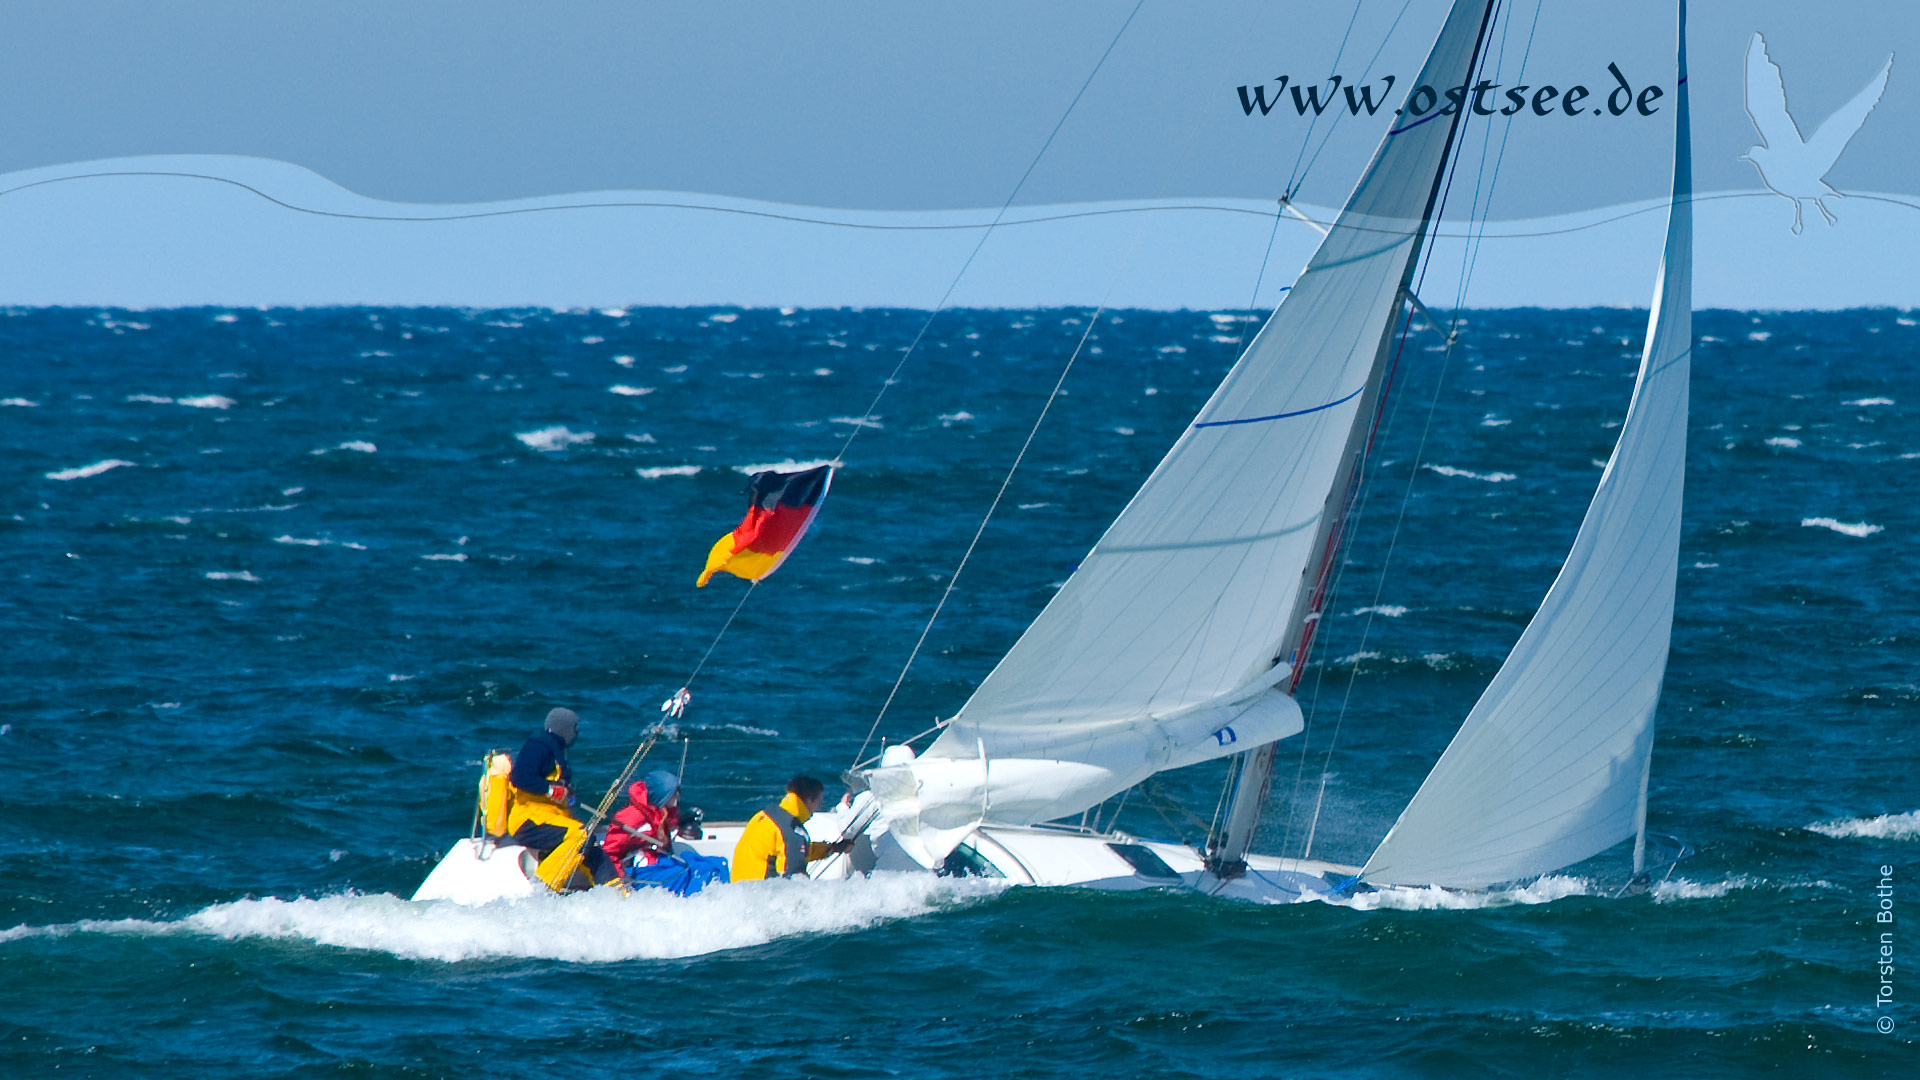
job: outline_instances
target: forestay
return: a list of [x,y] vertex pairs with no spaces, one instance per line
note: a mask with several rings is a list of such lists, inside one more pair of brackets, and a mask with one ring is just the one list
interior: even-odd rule
[[1666,243],[1633,397],[1615,449],[1562,571],[1506,661],[1424,783],[1363,868],[1362,877],[1371,882],[1476,887],[1546,873],[1599,853],[1641,829],[1654,714],[1668,656],[1680,532],[1691,344],[1691,171],[1683,6],[1672,201]]
[[[1423,100],[1418,118],[1398,118],[1327,236],[1282,303],[1199,414],[1060,591],[918,762],[911,763],[922,826],[955,829],[974,819],[1017,825],[1077,814],[1159,770],[1233,753],[1300,731],[1283,643],[1352,432],[1376,397],[1386,334],[1401,310],[1407,275],[1424,237],[1436,182],[1456,120]],[[1487,5],[1464,0],[1453,9],[1415,86],[1448,87],[1462,84],[1474,57]]]

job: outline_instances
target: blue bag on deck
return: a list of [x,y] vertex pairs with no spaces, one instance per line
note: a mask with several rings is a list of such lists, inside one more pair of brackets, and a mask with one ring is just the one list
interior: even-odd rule
[[631,886],[662,888],[680,896],[688,896],[700,891],[707,885],[714,882],[726,883],[731,881],[727,860],[720,857],[702,855],[691,851],[682,851],[663,857],[658,864],[626,867],[626,876]]

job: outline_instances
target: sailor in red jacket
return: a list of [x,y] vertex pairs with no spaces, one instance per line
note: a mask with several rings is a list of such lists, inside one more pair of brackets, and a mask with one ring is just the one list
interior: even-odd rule
[[639,865],[655,865],[661,854],[672,853],[674,834],[679,825],[679,783],[677,777],[665,770],[656,770],[628,787],[629,802],[610,822],[603,845],[604,851],[618,863],[624,863],[630,855]]

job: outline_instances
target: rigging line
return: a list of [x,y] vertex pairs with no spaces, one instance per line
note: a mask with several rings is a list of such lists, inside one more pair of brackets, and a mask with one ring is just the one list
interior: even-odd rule
[[[1406,0],[1385,33],[1381,37],[1375,52],[1362,71],[1363,79],[1370,74],[1395,30],[1410,7],[1412,0]],[[1340,121],[1347,114],[1336,112],[1329,129],[1300,173],[1299,179],[1303,183],[1307,174],[1311,172],[1318,158],[1330,141]],[[1297,191],[1290,179],[1289,192]],[[1309,136],[1313,126],[1310,122]],[[1358,8],[1356,4],[1355,15],[1357,16]]]
[[1063,368],[987,510],[944,588],[940,598],[925,625],[854,758],[853,767],[857,767],[866,751],[956,585],[962,571],[972,555],[1053,404],[1057,400],[1064,383],[1106,308],[1104,300],[1088,320],[1087,326]]
[[[883,381],[871,402],[859,416],[861,422],[871,419],[873,411],[925,337],[932,324],[951,298],[958,285],[1035,170],[1145,2],[1137,0],[1135,4],[1016,183],[990,225],[985,230],[904,352],[887,379]],[[850,445],[867,424],[855,423],[835,456],[836,461],[842,460]]]
[[[1304,157],[1321,113],[1317,110],[1302,138],[1295,161],[1290,170],[1285,190],[1286,195],[1290,197],[1294,190],[1295,181],[1299,176],[1301,162]],[[1355,3],[1331,66],[1337,71],[1364,0]],[[1329,137],[1333,128],[1338,123],[1339,115],[1336,109],[1335,118],[1329,128]],[[1328,95],[1331,101],[1332,95],[1331,89]]]
[[[1280,850],[1283,855],[1290,847],[1308,752],[1308,739],[1303,736],[1319,710],[1328,665],[1322,663],[1316,670],[1310,710],[1303,719],[1303,735],[1296,767],[1296,775],[1288,801],[1288,815]],[[1352,527],[1348,532],[1347,551],[1351,552],[1353,543],[1365,523],[1375,489],[1375,485],[1363,485],[1358,504],[1354,510]],[[1322,619],[1337,609],[1343,590],[1349,562],[1343,557],[1336,567],[1322,610]],[[1384,439],[1394,430],[1404,395],[1392,395],[1389,409],[1380,429],[1379,438]],[[1412,329],[1411,322],[1413,312],[1409,311],[1396,348],[1395,366]],[[1390,372],[1388,378],[1390,384],[1394,374]]]
[[[1324,758],[1312,815],[1303,850],[1303,858],[1310,858],[1319,818],[1322,812],[1331,763],[1351,700],[1353,686],[1364,660],[1365,647],[1378,612],[1369,612],[1354,665],[1350,670],[1346,691],[1337,714]],[[1446,365],[1455,347],[1455,336],[1451,331],[1443,357],[1441,381],[1437,382],[1433,402],[1429,409],[1406,494],[1403,498],[1376,590],[1375,608],[1384,585],[1385,575],[1404,520],[1413,482],[1418,476],[1419,456],[1424,450]],[[1461,136],[1446,167],[1446,180],[1433,219],[1442,220],[1465,148],[1464,129],[1468,117],[1463,114]],[[1433,261],[1435,247],[1431,245],[1424,251],[1414,292],[1418,293],[1424,285],[1425,276]],[[1502,0],[1495,0],[1487,25],[1482,29],[1482,42],[1490,37],[1493,24],[1498,22],[1504,7]],[[1471,65],[1467,78],[1470,83],[1476,71],[1484,71],[1489,59],[1483,52],[1477,63]],[[1404,350],[1408,332],[1404,328],[1398,350]],[[1388,378],[1399,367],[1398,351]],[[1459,313],[1456,306],[1453,328],[1457,330]],[[1411,313],[1409,309],[1408,326],[1410,330]]]
[[[1180,204],[1105,208],[982,223],[930,224],[885,224],[836,221],[823,218],[694,203],[631,201],[576,203],[441,215],[377,215],[325,210],[290,203],[243,182],[216,175],[173,171],[117,171],[80,174],[51,178],[0,191],[0,197],[35,187],[72,180],[124,177],[155,177],[205,180],[242,189],[282,209],[318,217],[379,222],[408,223],[452,222],[558,211],[605,209],[670,209],[693,210],[856,230],[896,232],[991,230],[1093,217],[1168,211],[1196,211],[1247,215],[1267,219],[1268,211],[1228,205]],[[1667,210],[1674,202],[1670,198],[1606,218],[1563,228],[1498,234],[1493,239],[1523,239],[1567,235],[1648,213]],[[1690,204],[1732,199],[1775,197],[1769,191],[1735,191],[1687,196]],[[1870,193],[1848,193],[1846,197],[1920,210],[1920,203]],[[1357,225],[1348,226],[1355,231],[1402,235],[1405,231]],[[1429,234],[1436,239],[1466,238],[1435,230]]]
[[759,584],[759,580],[753,580],[742,594],[736,605],[713,638],[691,672],[681,684],[682,689],[689,687],[711,656],[718,644]]

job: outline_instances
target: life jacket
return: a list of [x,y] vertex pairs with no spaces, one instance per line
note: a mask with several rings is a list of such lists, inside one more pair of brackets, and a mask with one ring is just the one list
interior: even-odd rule
[[629,804],[613,816],[602,848],[616,860],[630,854],[644,856],[643,861],[650,865],[657,861],[653,854],[634,838],[644,834],[660,842],[668,842],[678,824],[677,808],[656,806],[650,802],[650,794],[644,782],[634,781],[628,788]]
[[483,826],[485,835],[493,837],[503,837],[507,834],[513,799],[513,789],[507,778],[512,766],[511,756],[502,750],[491,750],[483,760],[483,772],[479,785],[479,803],[478,816]]

